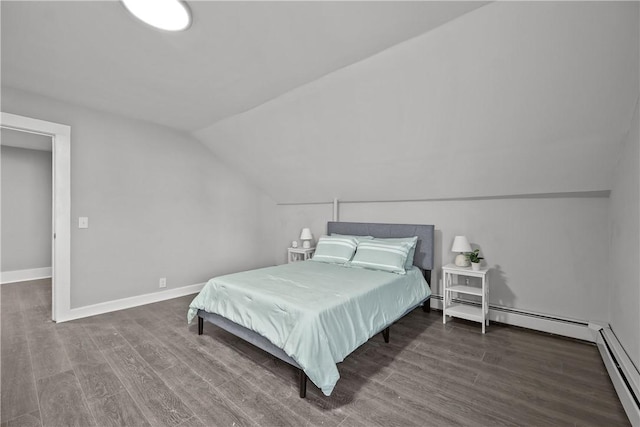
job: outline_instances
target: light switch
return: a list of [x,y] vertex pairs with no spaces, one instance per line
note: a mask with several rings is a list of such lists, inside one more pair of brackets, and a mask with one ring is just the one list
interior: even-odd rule
[[81,229],[86,228],[84,229],[89,228],[89,226],[88,217],[79,217],[78,227]]

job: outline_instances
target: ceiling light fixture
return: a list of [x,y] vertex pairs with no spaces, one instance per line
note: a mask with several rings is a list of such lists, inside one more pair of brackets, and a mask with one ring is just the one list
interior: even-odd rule
[[168,31],[181,31],[187,29],[191,24],[191,14],[189,9],[184,2],[177,0],[122,0],[122,2],[129,12],[142,21],[156,28]]

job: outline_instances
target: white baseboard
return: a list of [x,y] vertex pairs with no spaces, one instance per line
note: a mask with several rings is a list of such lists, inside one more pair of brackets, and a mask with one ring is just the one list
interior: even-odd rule
[[[535,330],[591,342],[594,342],[594,337],[588,326],[588,322],[571,319],[554,318],[547,315],[508,308],[504,307],[490,306],[489,313],[489,320],[510,325],[522,327]],[[431,299],[431,307],[442,310],[442,297],[433,295]]]
[[[201,283],[152,293],[135,296],[77,308],[72,308],[63,318],[55,319],[58,323],[87,317],[125,309],[167,300],[199,292],[203,288],[206,283]],[[186,311],[185,313],[185,324],[186,322]]]
[[42,267],[44,268],[26,269],[22,270],[6,271],[0,273],[0,283],[4,284],[48,278],[52,277],[52,267]]

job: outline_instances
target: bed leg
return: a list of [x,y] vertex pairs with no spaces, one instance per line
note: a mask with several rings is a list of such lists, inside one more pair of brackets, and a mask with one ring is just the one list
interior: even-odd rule
[[305,398],[306,396],[307,375],[305,373],[301,368],[299,371],[299,392],[300,398]]
[[389,341],[390,327],[386,327],[382,332],[385,343],[389,343]]
[[[423,312],[427,312],[428,314],[431,310],[430,299],[430,297],[424,301],[422,306]],[[424,277],[428,284],[431,290],[431,270],[423,270]]]
[[203,333],[203,329],[204,321],[202,317],[198,316],[198,335],[202,335]]
[[429,299],[425,301],[422,306],[423,312],[425,312],[429,313],[431,310],[430,299]]

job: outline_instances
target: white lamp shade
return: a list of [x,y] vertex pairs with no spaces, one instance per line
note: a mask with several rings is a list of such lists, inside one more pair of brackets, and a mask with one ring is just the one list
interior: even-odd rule
[[465,252],[469,252],[473,251],[468,240],[465,236],[455,236],[452,248],[451,249],[452,252],[457,252],[461,253]]
[[313,238],[311,231],[309,228],[303,228],[301,233],[300,238],[302,240],[312,240]]

